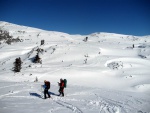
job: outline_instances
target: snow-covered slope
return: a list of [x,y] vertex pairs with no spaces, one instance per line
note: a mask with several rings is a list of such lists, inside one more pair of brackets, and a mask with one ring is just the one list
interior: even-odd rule
[[[150,113],[149,104],[150,106],[150,69],[149,71],[150,63],[150,36],[145,36],[141,37],[110,33],[94,33],[86,36],[78,35],[71,35],[64,33],[52,31],[46,31],[34,28],[12,24],[5,22],[0,22],[0,29],[8,31],[13,38],[19,38],[22,42],[15,42],[10,45],[2,42],[0,45],[0,95],[0,112],[5,113],[9,112],[20,113],[34,112],[41,113],[69,113],[73,112],[78,113]],[[41,86],[44,80],[49,80],[52,85],[50,91],[53,99],[47,100],[41,100]],[[58,88],[57,83],[60,78],[66,78],[68,81],[68,86],[65,90],[65,97],[58,97],[57,94]],[[14,60],[19,57],[20,57],[23,63],[22,68],[20,73],[14,73],[12,70]],[[39,54],[42,60],[42,64],[32,62],[33,58],[36,56],[38,47],[44,50]],[[38,80],[38,83],[33,82],[37,76]],[[45,41],[45,45],[41,45],[41,40]],[[87,37],[88,37],[88,41],[83,41]]]

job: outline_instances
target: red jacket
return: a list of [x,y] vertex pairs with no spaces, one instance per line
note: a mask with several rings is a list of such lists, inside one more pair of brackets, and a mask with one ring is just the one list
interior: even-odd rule
[[59,84],[60,87],[64,87],[64,82],[62,80]]

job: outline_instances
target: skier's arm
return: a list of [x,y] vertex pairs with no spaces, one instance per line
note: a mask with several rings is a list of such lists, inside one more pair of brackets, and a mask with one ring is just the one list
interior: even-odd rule
[[46,87],[46,85],[40,85],[45,89]]

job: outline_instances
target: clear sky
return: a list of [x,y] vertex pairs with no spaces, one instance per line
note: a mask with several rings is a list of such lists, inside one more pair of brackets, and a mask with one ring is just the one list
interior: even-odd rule
[[106,32],[123,34],[140,36],[145,35],[150,35],[150,0],[0,0],[0,21],[4,21],[16,24],[34,27],[46,30],[63,32],[71,34],[79,34],[83,35],[90,34],[96,32]]

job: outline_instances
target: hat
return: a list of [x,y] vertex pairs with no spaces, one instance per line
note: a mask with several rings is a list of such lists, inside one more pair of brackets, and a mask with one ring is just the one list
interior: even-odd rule
[[61,77],[60,81],[64,80],[62,79]]

